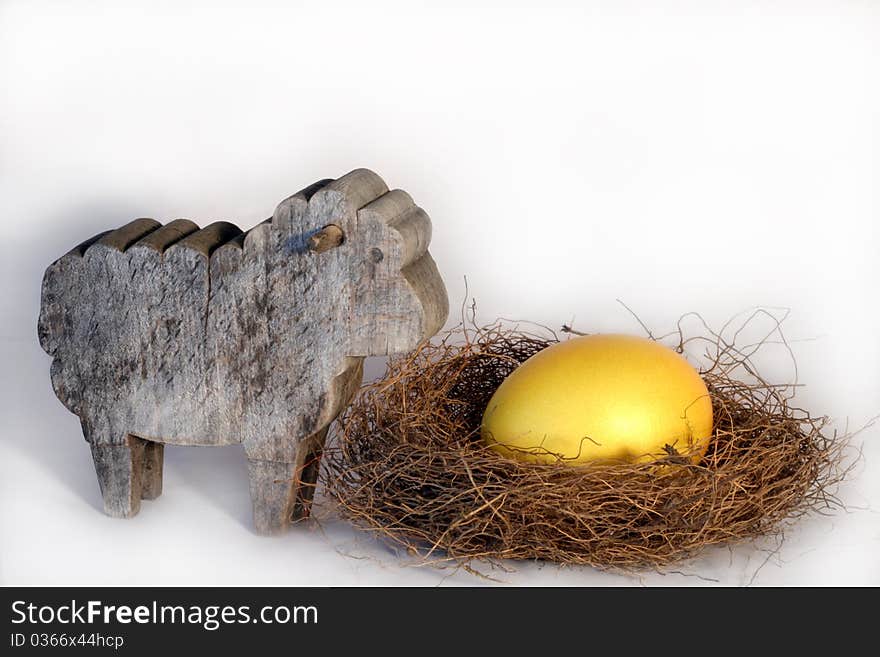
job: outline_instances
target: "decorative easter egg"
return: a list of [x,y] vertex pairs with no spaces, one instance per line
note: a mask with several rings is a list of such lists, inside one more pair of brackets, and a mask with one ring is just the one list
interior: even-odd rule
[[505,456],[531,462],[563,462],[578,464],[594,461],[649,461],[668,454],[668,446],[698,462],[707,449],[713,428],[712,403],[706,386],[699,374],[681,355],[656,341],[636,336],[608,334],[583,336],[555,344],[537,353],[523,363],[501,383],[485,409],[481,429],[482,439],[494,449]]

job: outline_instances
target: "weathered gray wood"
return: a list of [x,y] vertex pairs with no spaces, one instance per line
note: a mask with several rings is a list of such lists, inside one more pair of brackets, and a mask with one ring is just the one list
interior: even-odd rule
[[248,472],[255,530],[260,534],[269,535],[281,533],[291,524],[297,487],[294,478],[294,467],[292,463],[257,459],[248,459]]
[[128,518],[138,513],[143,490],[144,458],[145,441],[129,436],[124,443],[109,445],[92,443],[91,449],[100,488],[103,497],[105,513],[113,517]]
[[307,518],[310,514],[312,502],[315,494],[323,449],[327,431],[326,427],[314,437],[307,449],[302,450],[303,458],[301,463],[297,465],[297,487],[292,517],[293,521],[298,521]]
[[255,528],[258,533],[269,535],[283,532],[291,523],[308,517],[316,486],[321,455],[328,428],[324,428],[301,442],[296,461],[292,463],[258,459],[248,459],[248,467]]
[[141,499],[152,500],[157,498],[162,494],[163,474],[164,448],[163,444],[150,441],[145,441],[143,457],[142,478]]
[[[361,382],[363,357],[409,351],[440,329],[449,312],[445,287],[429,252],[431,221],[404,191],[390,191],[375,173],[360,168],[336,180],[322,180],[281,202],[271,218],[246,232],[227,222],[216,222],[201,229],[186,219],[164,225],[142,218],[85,242],[49,266],[43,279],[41,311],[38,328],[41,345],[52,356],[51,379],[58,398],[81,419],[84,435],[92,447],[110,514],[126,516],[136,513],[141,498],[150,499],[161,493],[161,444],[212,445],[242,443],[249,461],[257,531],[275,532],[293,518],[307,515],[318,467],[301,467],[317,460],[327,427],[351,399]],[[295,480],[282,495],[275,479],[285,466]]]

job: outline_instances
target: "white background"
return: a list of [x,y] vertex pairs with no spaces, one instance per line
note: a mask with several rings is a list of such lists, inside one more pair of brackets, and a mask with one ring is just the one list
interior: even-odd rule
[[[669,329],[685,311],[700,311],[714,325],[754,305],[789,307],[786,334],[795,342],[803,407],[831,416],[838,430],[862,426],[880,411],[878,152],[880,144],[880,5],[874,2],[515,2],[503,7],[484,2],[404,3],[286,3],[62,2],[0,0],[0,211],[2,254],[0,517],[0,584],[482,584],[467,573],[411,567],[388,548],[338,522],[299,528],[276,540],[252,534],[244,459],[238,448],[166,450],[165,494],[128,522],[104,518],[91,460],[76,419],[55,399],[49,384],[49,360],[35,341],[42,269],[81,239],[139,216],[236,221],[246,229],[269,215],[279,200],[315,180],[365,165],[412,194],[434,219],[433,254],[446,280],[455,314],[468,286],[483,320],[514,316],[557,326],[572,319],[581,331],[640,331],[621,299],[657,332]],[[850,511],[799,523],[774,556],[755,546],[714,550],[680,570],[727,584],[880,584],[880,451],[877,426],[859,434],[865,457],[841,493]],[[513,584],[706,584],[703,579],[674,574],[615,575],[585,569],[514,563],[515,572],[493,574]],[[769,375],[789,379],[788,361],[768,362]]]

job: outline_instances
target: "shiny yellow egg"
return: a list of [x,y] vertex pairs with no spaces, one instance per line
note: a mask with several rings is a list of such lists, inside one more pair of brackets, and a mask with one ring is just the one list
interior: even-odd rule
[[697,463],[707,449],[713,430],[712,403],[706,386],[699,374],[680,354],[655,341],[637,336],[608,334],[583,336],[555,344],[530,357],[508,376],[498,388],[485,409],[481,429],[482,439],[500,454],[524,461],[582,463],[597,461],[645,462],[664,456],[668,444],[679,453],[693,454],[692,460]]

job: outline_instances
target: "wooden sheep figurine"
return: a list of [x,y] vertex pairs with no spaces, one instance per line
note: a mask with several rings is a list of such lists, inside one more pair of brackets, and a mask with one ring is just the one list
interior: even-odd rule
[[129,518],[139,511],[141,499],[155,499],[162,491],[163,444],[208,446],[242,443],[247,458],[255,526],[259,533],[275,533],[308,514],[327,428],[350,401],[362,381],[364,357],[408,352],[440,329],[448,315],[448,295],[428,248],[431,232],[430,218],[401,190],[389,191],[381,177],[362,168],[335,180],[322,180],[279,203],[273,216],[245,233],[231,223],[217,222],[202,228],[182,218],[163,225],[151,219],[140,219],[89,239],[50,265],[44,274],[38,332],[41,346],[52,357],[51,380],[58,399],[79,418],[92,453],[107,515]]

